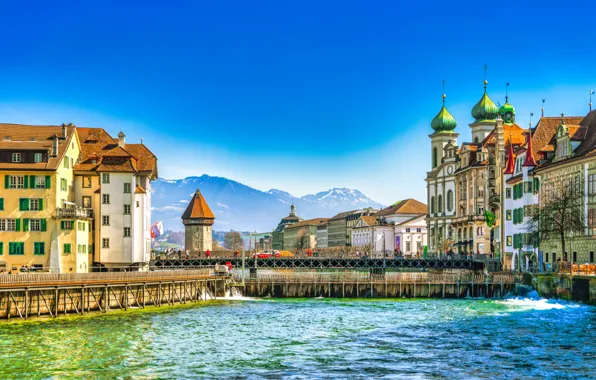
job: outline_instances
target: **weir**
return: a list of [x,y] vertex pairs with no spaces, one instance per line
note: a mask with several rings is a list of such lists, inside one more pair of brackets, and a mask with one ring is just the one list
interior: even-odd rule
[[191,303],[217,299],[226,295],[228,278],[211,275],[210,269],[200,270],[145,272],[131,272],[76,274],[25,274],[0,276],[0,319],[16,318],[25,319],[42,316],[56,317],[69,314],[83,314],[96,311],[105,313],[115,309],[127,310],[133,308],[144,308],[149,305],[160,306]]
[[[380,274],[352,273],[295,273],[258,274],[257,276],[246,278],[241,286],[243,295],[249,297],[269,297],[284,298],[288,297],[369,298],[395,297],[400,298],[459,298],[472,297],[499,298],[513,290],[516,284],[520,283],[522,279],[520,275],[508,273],[478,274],[474,273],[405,273],[401,272]],[[239,282],[242,278],[235,276],[234,281]]]

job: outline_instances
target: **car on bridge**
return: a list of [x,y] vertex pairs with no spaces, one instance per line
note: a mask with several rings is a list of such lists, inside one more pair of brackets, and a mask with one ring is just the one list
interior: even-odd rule
[[272,258],[278,258],[282,256],[278,250],[266,250],[261,252],[260,252],[253,254],[252,254],[251,258],[263,259]]

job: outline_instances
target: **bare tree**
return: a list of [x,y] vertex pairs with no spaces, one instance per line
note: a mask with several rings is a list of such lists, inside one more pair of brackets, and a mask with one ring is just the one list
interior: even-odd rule
[[576,234],[584,234],[586,227],[584,205],[584,189],[583,182],[580,175],[560,177],[543,183],[539,205],[527,209],[530,219],[526,226],[529,236],[534,242],[548,240],[553,240],[557,239],[561,242],[562,256],[562,260],[565,261],[566,247],[566,243],[567,239]]
[[444,251],[449,251],[454,243],[454,241],[450,239],[441,239],[438,245],[441,253],[446,252]]
[[236,251],[241,249],[243,245],[243,241],[241,236],[239,232],[234,231],[230,231],[225,234],[224,239],[224,246],[228,249],[233,250],[231,251]]

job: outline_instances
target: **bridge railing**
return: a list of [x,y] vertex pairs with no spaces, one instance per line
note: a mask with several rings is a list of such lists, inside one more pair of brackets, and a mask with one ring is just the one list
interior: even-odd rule
[[0,287],[11,286],[30,286],[42,284],[89,284],[121,282],[144,282],[183,279],[209,277],[212,273],[212,269],[196,269],[181,271],[169,270],[165,271],[137,272],[112,272],[90,273],[66,273],[62,274],[42,273],[6,274],[0,275]]

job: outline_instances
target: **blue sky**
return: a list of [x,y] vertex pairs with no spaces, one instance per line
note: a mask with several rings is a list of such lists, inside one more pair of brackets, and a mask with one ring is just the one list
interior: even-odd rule
[[441,106],[441,80],[446,79],[447,106],[458,121],[458,132],[469,141],[470,109],[482,95],[483,65],[488,64],[489,93],[495,102],[504,102],[505,82],[510,82],[510,101],[517,109],[517,122],[526,127],[531,111],[538,117],[543,96],[547,115],[587,113],[589,89],[596,89],[596,51],[593,47],[595,2],[524,1],[519,3],[457,2],[337,1],[215,1],[132,2],[114,1],[33,2],[11,1],[1,3],[0,122],[59,124],[70,121],[80,126],[104,127],[114,135],[123,129],[129,142],[143,140],[158,155],[160,175],[168,179],[205,174],[229,177],[262,190],[278,188],[298,196],[335,187],[354,187],[385,205],[406,197],[425,199],[425,174],[430,165],[429,123]]

